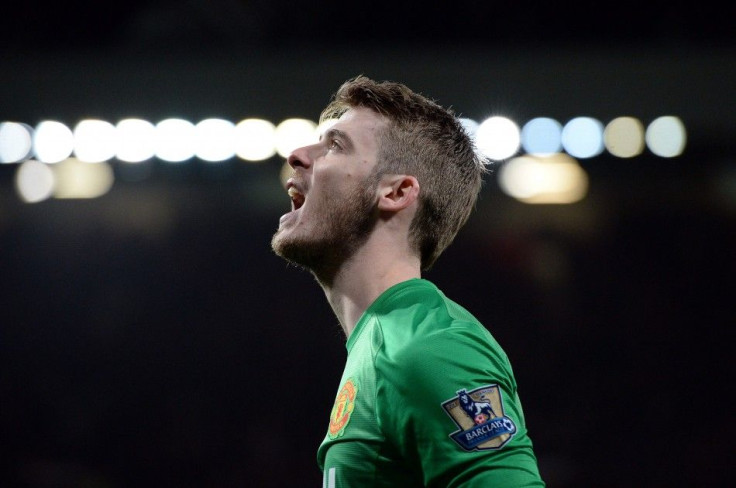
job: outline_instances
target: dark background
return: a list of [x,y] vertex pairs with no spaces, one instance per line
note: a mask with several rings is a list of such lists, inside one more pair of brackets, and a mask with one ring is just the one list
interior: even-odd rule
[[[473,119],[501,113],[522,122],[536,116],[612,118],[631,114],[646,123],[661,115],[679,115],[689,131],[685,154],[668,160],[647,152],[631,160],[602,155],[580,162],[590,177],[590,192],[581,203],[562,206],[529,206],[503,195],[492,172],[469,224],[427,277],[478,316],[505,348],[513,363],[542,474],[550,487],[725,486],[730,478],[736,430],[732,412],[736,188],[734,125],[736,65],[732,7],[679,2],[546,4],[455,1],[434,6],[414,1],[361,4],[292,1],[15,2],[3,7],[0,17],[0,120],[74,122],[86,116],[113,121],[127,116],[242,119],[253,116],[275,121],[294,116],[314,118],[341,82],[357,74],[400,81]],[[137,171],[113,161],[117,179],[111,193],[94,200],[51,200],[31,205],[21,203],[12,186],[16,165],[0,165],[0,446],[0,487],[255,487],[321,486],[314,453],[324,434],[345,356],[343,336],[315,281],[272,255],[268,242],[289,202],[278,181],[280,159],[254,164],[234,160],[213,166],[196,160],[173,166],[152,159]]]

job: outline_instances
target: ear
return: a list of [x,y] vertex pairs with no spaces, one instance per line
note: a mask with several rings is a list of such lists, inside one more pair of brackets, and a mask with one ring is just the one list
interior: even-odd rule
[[395,212],[411,206],[418,199],[420,188],[418,181],[415,176],[407,175],[384,175],[378,186],[379,195],[378,208],[382,210]]

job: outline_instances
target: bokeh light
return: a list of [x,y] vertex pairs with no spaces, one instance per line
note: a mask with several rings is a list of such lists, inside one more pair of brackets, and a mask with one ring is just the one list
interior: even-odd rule
[[247,161],[262,161],[270,158],[276,154],[276,128],[274,124],[266,120],[254,118],[241,120],[234,128],[234,146],[235,154],[240,158]]
[[298,118],[292,118],[282,121],[276,128],[276,149],[278,154],[283,157],[288,157],[292,151],[300,147],[316,143],[318,141],[317,124],[311,120]]
[[235,133],[234,129],[235,125],[231,122],[226,120],[216,118],[204,119],[195,125],[195,156],[202,160],[212,162],[218,162],[230,159],[235,156]]
[[33,150],[37,160],[46,163],[56,163],[65,159],[71,155],[74,149],[74,136],[70,128],[61,122],[49,120],[40,122],[35,128],[33,140]]
[[629,158],[637,156],[642,153],[645,145],[644,138],[644,127],[640,120],[634,117],[619,117],[614,119],[606,125],[604,132],[604,144],[609,153],[620,158]]
[[681,119],[675,116],[662,116],[652,121],[647,128],[645,136],[646,144],[653,153],[658,156],[668,158],[675,157],[681,155],[685,148],[687,137],[685,127]]
[[74,154],[81,161],[93,163],[105,161],[113,158],[117,151],[116,127],[107,121],[89,119],[80,121],[75,127],[73,132],[74,140]]
[[476,140],[477,131],[480,124],[473,119],[469,118],[459,118],[459,121],[466,131],[471,139],[474,141]]
[[13,122],[4,122],[0,124],[0,163],[13,163],[20,162],[30,157],[32,150],[33,130],[28,124]]
[[508,158],[516,154],[520,146],[520,132],[516,123],[506,117],[494,116],[483,121],[476,130],[476,145],[479,152],[490,159],[496,161],[500,161]]
[[153,157],[155,153],[155,141],[156,131],[154,125],[148,121],[140,119],[131,118],[120,120],[116,126],[118,141],[118,145],[116,157],[121,161],[132,163],[138,163],[149,159]]
[[[236,157],[246,161],[265,161],[276,155],[286,158],[295,148],[316,143],[319,138],[336,120],[328,120],[320,123],[300,118],[285,119],[277,125],[265,119],[247,118],[236,124],[221,118],[205,119],[196,124],[180,118],[163,119],[155,125],[141,118],[124,118],[114,125],[103,120],[83,119],[72,130],[64,123],[53,120],[43,120],[34,127],[21,122],[7,121],[0,123],[0,163],[34,162],[25,166],[15,183],[23,201],[39,201],[51,195],[60,198],[90,198],[106,193],[117,175],[125,181],[140,181],[149,176],[153,166],[149,165],[134,173],[130,173],[131,165],[122,165],[115,169],[107,164],[96,177],[79,163],[100,163],[113,159],[127,163],[137,163],[155,158],[168,162],[179,162],[194,158],[211,162],[223,161]],[[458,119],[475,143],[479,153],[490,161],[505,161],[502,190],[523,201],[558,203],[582,198],[587,188],[587,178],[575,158],[593,158],[606,150],[618,158],[631,158],[641,155],[647,146],[655,156],[670,158],[682,154],[687,141],[686,129],[680,117],[668,115],[655,118],[646,129],[638,118],[630,116],[615,117],[605,126],[597,119],[590,117],[573,117],[564,126],[552,117],[530,118],[521,129],[512,119],[499,116],[490,117],[481,123],[469,118]],[[91,190],[72,187],[66,174],[101,182]],[[58,176],[52,166],[71,158],[72,162]],[[280,172],[282,183],[292,172],[285,163]],[[566,175],[566,181],[577,181],[572,190],[564,187],[562,175]],[[533,159],[512,158],[521,149]],[[563,161],[563,152],[571,157]]]
[[525,203],[544,204],[566,204],[575,203],[586,196],[588,188],[588,175],[575,159],[566,154],[558,153],[550,156],[540,157],[528,155],[520,156],[512,159],[502,166],[499,175],[499,187],[508,195]]
[[591,158],[602,153],[604,149],[603,138],[603,125],[599,120],[589,117],[576,117],[567,122],[562,130],[561,137],[562,146],[567,153],[576,158]]
[[282,185],[284,188],[289,178],[293,176],[294,172],[293,168],[287,163],[289,162],[284,162],[281,167],[279,174],[279,179]]
[[111,188],[114,182],[114,176],[112,168],[107,162],[100,162],[96,164],[82,161],[76,158],[68,158],[53,167],[55,182],[53,197],[61,199],[80,199],[95,198],[106,194]]
[[36,203],[50,198],[53,193],[55,184],[55,178],[52,170],[47,164],[34,160],[29,160],[20,164],[15,175],[15,189],[21,200],[27,203]]
[[175,118],[171,118],[160,121],[155,127],[155,154],[159,159],[169,162],[181,162],[192,158],[195,154],[195,126],[190,122],[186,120]]
[[538,117],[530,120],[524,125],[521,131],[521,143],[523,148],[527,153],[535,155],[548,155],[560,152],[562,148],[561,138],[562,126],[557,120],[545,117]]

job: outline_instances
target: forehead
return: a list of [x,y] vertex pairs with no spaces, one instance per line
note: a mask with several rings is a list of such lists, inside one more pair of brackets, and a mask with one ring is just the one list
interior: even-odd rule
[[346,133],[358,148],[375,148],[377,144],[379,131],[386,127],[387,123],[385,117],[367,108],[362,107],[358,107],[347,110],[332,127]]

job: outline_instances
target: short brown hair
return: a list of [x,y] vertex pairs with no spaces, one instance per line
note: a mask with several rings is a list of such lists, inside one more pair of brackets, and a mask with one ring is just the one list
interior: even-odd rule
[[386,117],[389,126],[380,134],[378,159],[376,170],[377,174],[410,174],[418,179],[420,186],[419,209],[411,225],[411,243],[420,256],[422,269],[427,270],[454,239],[457,233],[468,219],[478,197],[486,167],[475,149],[473,141],[451,109],[446,109],[399,83],[389,81],[377,82],[364,76],[359,76],[345,82],[338,90],[320,116],[320,122],[339,117],[352,107],[368,108]]

